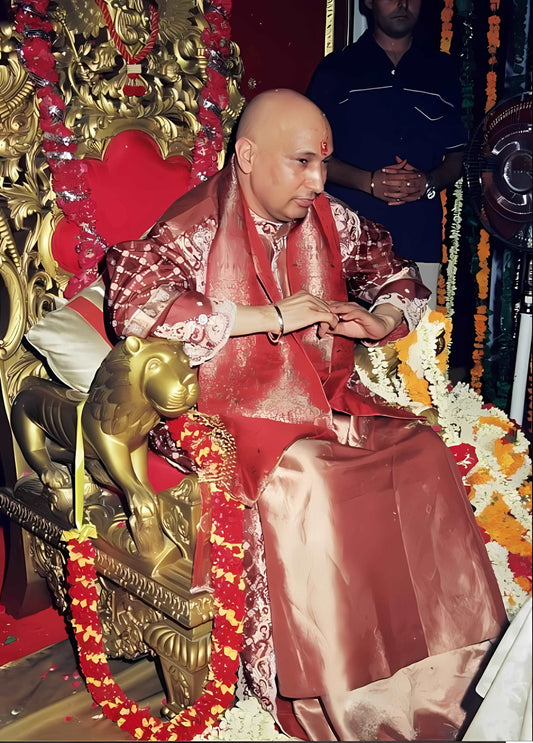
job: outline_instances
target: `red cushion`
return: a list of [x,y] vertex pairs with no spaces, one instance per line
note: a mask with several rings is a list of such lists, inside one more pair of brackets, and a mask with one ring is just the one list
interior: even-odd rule
[[[174,200],[188,190],[191,164],[183,156],[173,156],[164,161],[157,143],[148,135],[138,130],[128,130],[116,135],[107,146],[103,160],[85,158],[88,168],[87,179],[95,209],[97,230],[109,246],[121,241],[139,238],[166,210]],[[72,274],[78,270],[77,257],[75,247],[79,230],[77,226],[63,218],[56,227],[52,240],[52,254],[61,267]]]
[[177,486],[185,476],[164,458],[150,449],[148,451],[148,477],[151,484],[155,491],[159,492]]

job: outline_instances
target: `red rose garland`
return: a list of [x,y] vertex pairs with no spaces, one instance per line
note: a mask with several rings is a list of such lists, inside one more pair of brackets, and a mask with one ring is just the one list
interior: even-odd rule
[[[87,167],[83,160],[75,157],[77,145],[74,133],[64,123],[65,103],[57,86],[58,78],[51,42],[52,25],[47,16],[49,0],[19,0],[14,27],[23,37],[19,53],[24,65],[38,89],[39,121],[43,136],[43,147],[52,175],[52,183],[58,205],[68,219],[80,227],[79,241],[76,247],[80,269],[70,280],[64,292],[66,298],[72,297],[98,277],[98,265],[108,247],[96,231],[96,218],[94,206],[86,179]],[[226,61],[230,53],[230,26],[228,20],[231,8],[231,0],[217,0],[205,5],[205,17],[209,25],[202,33],[207,59],[207,79],[200,97],[198,118],[202,127],[195,140],[190,183],[191,187],[218,171],[218,154],[223,148],[222,112],[229,100],[226,81]],[[156,40],[159,19],[155,3],[150,3],[151,32],[149,40],[142,53],[143,58],[152,50]]]
[[196,137],[190,183],[190,187],[197,185],[218,171],[218,153],[222,151],[224,146],[224,139],[222,125],[222,111],[227,107],[229,99],[226,77],[226,65],[230,52],[230,30],[229,17],[231,10],[231,0],[214,0],[205,4],[205,18],[209,25],[202,33],[202,39],[206,47],[207,64],[206,69],[207,80],[201,94],[198,117],[202,128]]
[[79,650],[80,667],[93,700],[100,705],[105,715],[138,740],[190,740],[215,722],[233,701],[241,647],[245,602],[242,559],[243,505],[232,498],[226,487],[235,467],[234,447],[228,452],[228,438],[218,441],[211,421],[200,414],[189,414],[169,423],[172,434],[200,467],[200,477],[209,482],[212,499],[212,572],[215,612],[213,623],[211,655],[207,684],[195,704],[185,709],[168,723],[156,718],[127,697],[112,677],[102,642],[102,632],[97,609],[98,595],[94,548],[91,541],[78,535],[68,539],[67,580],[71,602],[72,624]]
[[38,89],[37,94],[40,126],[43,133],[43,148],[51,171],[53,187],[57,198],[57,204],[68,219],[80,227],[79,241],[76,247],[80,272],[72,277],[64,293],[68,299],[93,281],[98,276],[98,263],[104,255],[106,245],[97,232],[94,209],[86,182],[87,165],[75,157],[77,146],[74,132],[64,124],[65,104],[57,87],[58,77],[51,48],[52,25],[47,17],[48,0],[26,0],[19,4],[15,19],[15,28],[23,36],[19,53],[30,76]]

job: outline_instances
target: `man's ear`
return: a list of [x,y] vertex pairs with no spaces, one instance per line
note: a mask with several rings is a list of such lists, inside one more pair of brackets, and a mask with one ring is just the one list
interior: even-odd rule
[[240,137],[235,144],[235,152],[237,159],[238,165],[241,171],[246,174],[250,173],[252,169],[255,152],[255,145],[253,141],[245,137]]

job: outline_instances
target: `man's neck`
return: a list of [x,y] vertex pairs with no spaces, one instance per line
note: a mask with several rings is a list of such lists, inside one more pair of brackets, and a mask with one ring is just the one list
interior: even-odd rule
[[408,51],[411,46],[413,38],[412,33],[400,38],[393,38],[385,34],[377,27],[374,32],[374,38],[376,42],[385,52],[393,64],[396,66],[405,53]]

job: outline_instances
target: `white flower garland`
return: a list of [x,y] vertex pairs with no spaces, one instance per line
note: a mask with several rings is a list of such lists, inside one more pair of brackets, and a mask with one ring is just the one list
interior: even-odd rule
[[[415,331],[416,339],[408,348],[407,366],[418,378],[427,382],[432,406],[437,413],[441,436],[449,448],[461,444],[470,444],[475,450],[478,461],[463,478],[465,486],[470,488],[470,499],[479,516],[499,495],[524,532],[523,539],[531,543],[531,516],[518,490],[531,475],[531,460],[528,454],[528,441],[523,432],[514,425],[502,410],[486,405],[481,397],[467,384],[459,383],[452,387],[447,377],[439,368],[436,352],[438,339],[446,329],[445,318],[436,313],[427,312]],[[406,382],[399,371],[392,379],[387,376],[388,367],[383,348],[369,348],[368,352],[372,365],[372,373],[367,373],[356,364],[355,369],[364,385],[393,405],[401,405],[419,416],[428,406],[411,399]],[[516,614],[528,595],[515,580],[508,561],[509,553],[506,547],[492,540],[486,546],[503,598],[509,618]],[[523,460],[514,473],[508,475],[496,454],[495,445],[508,431],[514,437],[509,443],[513,457]],[[488,473],[486,482],[476,482],[477,473]]]
[[192,740],[258,741],[287,741],[300,739],[290,737],[276,730],[273,717],[261,707],[258,701],[254,696],[240,701],[226,712],[217,726],[209,728],[201,736],[197,736]]
[[457,266],[459,251],[459,246],[462,223],[463,195],[463,177],[455,185],[453,193],[453,197],[452,218],[450,232],[450,244],[448,252],[448,256],[446,286],[446,309],[448,317],[452,317],[454,312],[457,271]]

